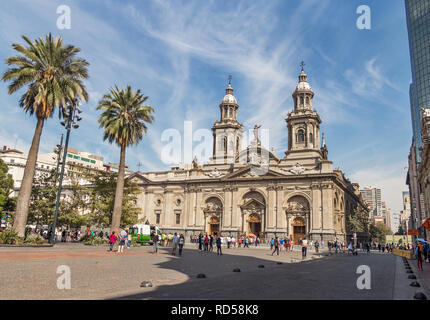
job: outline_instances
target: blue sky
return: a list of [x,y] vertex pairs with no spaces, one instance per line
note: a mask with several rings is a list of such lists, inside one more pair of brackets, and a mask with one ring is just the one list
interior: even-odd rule
[[[382,188],[382,197],[394,212],[402,210],[401,191],[408,189],[405,183],[407,160],[412,134],[408,92],[411,76],[404,4],[404,0],[382,1],[305,0],[237,1],[167,1],[161,0],[129,1],[70,1],[17,0],[0,2],[0,61],[15,53],[10,45],[15,42],[22,43],[21,34],[33,39],[51,32],[64,38],[64,42],[82,48],[80,56],[88,60],[90,78],[85,82],[91,99],[83,108],[85,113],[80,128],[72,133],[70,145],[81,150],[103,155],[106,161],[119,162],[119,148],[102,141],[102,131],[98,129],[96,105],[101,96],[114,84],[139,88],[150,98],[146,101],[156,109],[155,122],[139,145],[128,150],[126,162],[136,171],[138,162],[143,163],[142,170],[162,170],[170,167],[160,161],[160,152],[164,145],[160,138],[163,130],[173,128],[183,131],[183,120],[192,120],[194,129],[209,128],[219,117],[219,104],[224,94],[228,75],[233,74],[232,84],[240,107],[238,119],[248,129],[257,124],[270,129],[270,144],[280,158],[287,148],[287,129],[284,119],[293,106],[291,95],[297,81],[300,60],[305,60],[308,79],[315,93],[314,108],[319,112],[333,166],[340,167],[350,179],[363,187],[371,185]],[[1,113],[0,144],[19,148],[27,153],[34,132],[35,120],[22,112],[18,105],[19,93],[7,95],[7,84],[1,82],[0,87]],[[56,116],[46,123],[39,152],[50,152],[58,142],[62,128]],[[371,8],[371,30],[360,30],[356,27],[357,7],[363,3]],[[56,8],[63,3],[71,8],[71,29],[58,30]],[[7,70],[4,63],[0,71]]]

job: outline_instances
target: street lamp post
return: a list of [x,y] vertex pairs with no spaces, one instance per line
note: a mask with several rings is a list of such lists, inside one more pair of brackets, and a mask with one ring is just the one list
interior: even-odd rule
[[55,150],[57,154],[57,161],[56,172],[58,176],[59,171],[59,167],[61,155],[61,153],[63,145],[63,134],[61,134],[61,138],[59,146],[58,144],[56,149],[57,150]]
[[[61,170],[58,189],[57,193],[56,204],[53,223],[51,233],[50,243],[53,244],[55,243],[55,232],[58,215],[61,194],[66,160],[71,128],[77,129],[80,126],[74,121],[80,121],[82,118],[76,114],[76,110],[79,113],[83,112],[77,107],[73,103],[66,111],[64,116],[65,120],[60,123],[65,127],[66,131],[66,138],[63,152],[63,156],[61,166]],[[59,155],[61,151],[60,148]]]

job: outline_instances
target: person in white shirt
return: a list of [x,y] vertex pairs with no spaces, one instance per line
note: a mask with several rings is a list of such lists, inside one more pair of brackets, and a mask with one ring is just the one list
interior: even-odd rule
[[227,236],[227,244],[228,250],[230,248],[231,242],[231,237],[229,236]]
[[306,256],[308,244],[308,242],[305,237],[302,241],[302,258],[303,260]]

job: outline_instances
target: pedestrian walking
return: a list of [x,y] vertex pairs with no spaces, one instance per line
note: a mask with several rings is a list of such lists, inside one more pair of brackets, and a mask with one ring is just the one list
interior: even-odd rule
[[249,248],[249,240],[247,236],[244,241],[244,248],[247,247]]
[[122,231],[119,242],[118,251],[116,252],[121,253],[123,253],[124,245],[125,247],[125,242],[127,238],[127,234],[124,234]]
[[270,241],[270,250],[273,250],[274,242],[274,238],[271,238]]
[[351,253],[353,253],[353,248],[352,243],[349,243],[348,248],[348,255]]
[[275,237],[273,246],[274,248],[273,252],[272,253],[272,257],[274,253],[277,252],[278,257],[279,255],[279,243],[280,245],[278,238],[279,237]]
[[159,237],[157,233],[155,231],[153,234],[153,240],[152,238],[153,246],[153,253],[157,253],[158,251],[158,245]]
[[306,258],[308,243],[308,242],[305,237],[302,241],[302,259]]
[[417,264],[418,270],[424,271],[423,270],[422,264],[423,260],[423,254],[422,245],[418,243],[415,249],[415,255],[417,260]]
[[214,238],[211,234],[210,236],[209,241],[209,251],[212,252],[213,250],[213,246]]
[[110,247],[109,251],[112,251],[115,243],[116,243],[117,238],[115,233],[114,230],[110,236],[109,241],[110,239]]
[[319,247],[320,245],[318,240],[316,240],[315,245],[315,250],[317,254],[319,251]]
[[207,234],[206,234],[204,238],[204,249],[205,251],[209,251],[209,238]]
[[178,244],[178,237],[176,231],[172,237],[172,255],[176,256],[176,251]]
[[182,254],[183,247],[185,242],[185,239],[183,234],[181,234],[178,241],[179,249],[179,256],[183,255]]
[[132,236],[127,230],[127,249],[130,249],[131,246]]
[[217,255],[222,255],[222,251],[221,246],[222,245],[221,238],[220,236],[217,236],[216,241],[217,251]]

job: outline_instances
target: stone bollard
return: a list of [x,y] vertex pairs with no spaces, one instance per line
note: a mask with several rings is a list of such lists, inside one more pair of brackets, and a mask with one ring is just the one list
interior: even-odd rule
[[416,294],[415,292],[414,299],[421,300],[427,300],[426,294],[425,296],[422,292],[417,292]]
[[236,268],[232,270],[234,271],[232,272],[240,272],[242,271],[238,268]]
[[202,273],[201,273],[197,275],[197,278],[206,278],[206,275]]
[[148,281],[143,281],[140,285],[140,287],[153,287],[153,286],[152,282]]

